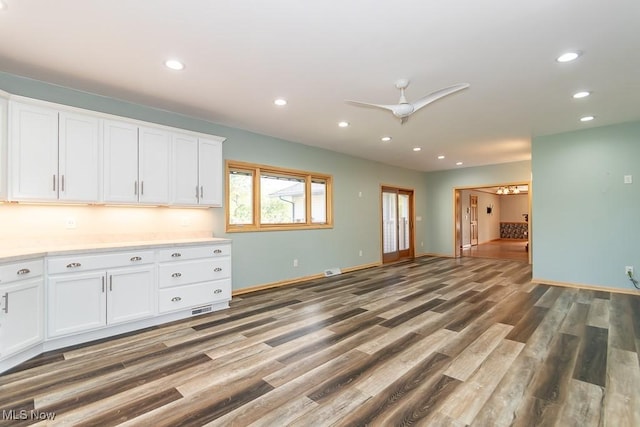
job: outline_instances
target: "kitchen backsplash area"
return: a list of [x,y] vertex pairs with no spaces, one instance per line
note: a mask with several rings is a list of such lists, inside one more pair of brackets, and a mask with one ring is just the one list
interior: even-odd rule
[[210,209],[199,208],[135,207],[59,205],[38,205],[3,203],[0,207],[0,253],[22,248],[41,249],[71,246],[75,245],[187,239],[208,238],[213,237],[213,214]]

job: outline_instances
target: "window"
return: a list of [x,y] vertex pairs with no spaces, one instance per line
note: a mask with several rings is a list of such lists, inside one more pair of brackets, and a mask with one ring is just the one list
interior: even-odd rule
[[249,231],[316,228],[332,228],[332,216],[331,205],[332,195],[331,176],[310,172],[278,168],[269,166],[227,161],[227,231]]

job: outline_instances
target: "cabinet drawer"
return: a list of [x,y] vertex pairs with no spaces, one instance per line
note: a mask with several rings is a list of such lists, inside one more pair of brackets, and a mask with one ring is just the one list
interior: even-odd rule
[[168,312],[197,306],[231,299],[231,284],[229,279],[215,281],[163,289],[159,290],[159,313]]
[[0,284],[4,284],[16,281],[43,275],[43,260],[39,259],[0,265]]
[[221,279],[230,277],[231,273],[231,262],[230,258],[210,258],[208,259],[201,259],[190,261],[171,263],[164,263],[159,265],[159,287],[163,288],[191,284],[201,282]]
[[163,262],[188,260],[193,259],[227,256],[231,256],[231,245],[227,244],[222,244],[220,245],[192,246],[178,247],[160,250],[158,253],[158,261]]
[[95,255],[87,255],[69,256],[50,258],[47,261],[48,273],[53,274],[84,271],[132,266],[153,263],[155,260],[154,251],[136,251],[134,252],[128,252],[106,253]]

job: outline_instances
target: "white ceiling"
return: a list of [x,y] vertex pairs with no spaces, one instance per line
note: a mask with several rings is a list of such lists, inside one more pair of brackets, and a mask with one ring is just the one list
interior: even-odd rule
[[[206,119],[213,122],[417,170],[429,171],[530,159],[531,137],[640,119],[640,0],[541,0],[525,2],[510,0],[269,0],[138,0],[116,1],[92,0],[1,0],[9,6],[0,13],[0,70],[57,84]],[[400,96],[393,83],[402,77],[412,80],[406,94],[409,102],[435,90],[460,82],[470,83],[470,88],[441,99],[417,112],[403,125],[391,113],[346,104],[346,99],[385,104],[395,104]],[[584,54],[573,63],[556,63],[555,58],[566,50],[580,50]],[[163,61],[177,57],[187,65],[181,73],[164,68]],[[570,95],[579,90],[592,90],[592,96],[577,101]],[[275,97],[285,97],[290,103],[283,108],[272,105]],[[589,114],[597,117],[593,122],[581,123],[579,117]],[[347,129],[337,128],[341,119],[352,123]],[[384,134],[394,137],[390,144],[379,141]]]

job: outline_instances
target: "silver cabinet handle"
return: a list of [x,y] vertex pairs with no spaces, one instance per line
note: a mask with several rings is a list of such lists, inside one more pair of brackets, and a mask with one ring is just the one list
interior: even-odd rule
[[7,291],[3,296],[4,300],[5,298],[5,303],[4,312],[7,313],[8,313],[8,307],[9,295]]
[[170,300],[173,302],[177,302],[181,301],[182,298],[180,297],[174,297]]
[[219,289],[215,289],[214,292],[214,294],[218,294],[222,293],[222,290],[218,288]]
[[105,291],[105,278],[103,275],[101,279],[102,283],[102,293],[106,292]]
[[181,273],[177,272],[178,273],[173,273],[171,276],[171,277],[176,278],[177,278],[181,277]]
[[217,266],[214,270],[214,272],[218,272],[222,271],[222,268],[218,267]]
[[144,195],[144,181],[141,181],[141,195]]
[[109,277],[109,291],[111,292],[113,291],[112,286],[112,280],[113,276],[111,274]]
[[135,257],[132,257],[131,256],[130,261],[134,262],[132,261],[141,261],[142,259],[142,257],[138,256],[133,256]]
[[16,274],[19,275],[23,275],[28,274],[30,273],[30,269],[26,268],[24,268],[19,270],[18,270]]
[[215,253],[213,254],[219,254],[223,252],[223,251],[219,249],[215,249],[213,252]]
[[54,173],[53,178],[53,191],[57,190],[56,189],[56,176]]
[[65,190],[65,177],[63,174],[61,177],[61,191],[64,192]]
[[138,195],[138,182],[136,181],[134,181],[134,195]]
[[171,257],[176,258],[181,257],[181,253],[176,252],[176,253],[171,254]]
[[199,199],[200,198],[199,193],[199,188],[197,184],[196,187],[196,199]]
[[66,267],[69,268],[76,268],[81,267],[81,263],[75,262],[73,262],[69,264],[68,263]]

